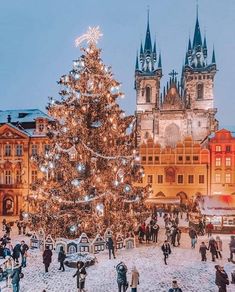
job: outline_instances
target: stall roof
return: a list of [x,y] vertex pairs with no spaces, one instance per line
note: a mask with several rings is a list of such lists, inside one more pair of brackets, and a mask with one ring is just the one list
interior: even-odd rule
[[156,204],[180,204],[180,198],[174,197],[152,197],[154,198],[150,198],[146,199],[145,203]]
[[210,196],[202,196],[199,200],[199,208],[202,215],[215,216],[235,216],[235,195],[214,195]]

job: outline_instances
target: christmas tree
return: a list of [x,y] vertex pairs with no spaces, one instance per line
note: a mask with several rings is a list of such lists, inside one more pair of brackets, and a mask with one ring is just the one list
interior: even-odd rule
[[73,62],[73,68],[68,74],[61,77],[59,83],[61,87],[59,100],[49,99],[48,112],[54,119],[54,123],[48,126],[48,136],[50,140],[50,146],[45,156],[37,156],[33,158],[43,174],[32,186],[33,195],[31,203],[35,211],[32,215],[32,222],[35,227],[41,227],[56,236],[75,236],[80,232],[84,231],[92,235],[107,227],[111,227],[118,231],[130,230],[135,220],[135,207],[140,204],[144,195],[144,191],[133,186],[133,181],[138,180],[143,174],[143,170],[139,164],[139,158],[135,148],[135,131],[133,131],[136,119],[132,116],[126,116],[117,103],[117,99],[124,96],[120,91],[120,84],[113,77],[110,67],[105,66],[100,58],[101,51],[96,45],[97,39],[101,35],[98,28],[89,28],[88,33],[77,39],[77,44],[86,39],[88,43],[87,48],[81,48],[82,56]]

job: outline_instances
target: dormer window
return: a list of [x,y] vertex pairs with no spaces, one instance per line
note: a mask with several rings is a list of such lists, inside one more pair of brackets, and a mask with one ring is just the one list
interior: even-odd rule
[[44,128],[44,124],[39,124],[38,128],[39,130],[39,132],[43,132]]
[[146,103],[150,103],[151,101],[151,91],[152,91],[150,86],[146,86],[145,91],[146,99]]

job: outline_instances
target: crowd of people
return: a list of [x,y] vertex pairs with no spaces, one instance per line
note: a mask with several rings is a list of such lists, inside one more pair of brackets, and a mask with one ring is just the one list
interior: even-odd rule
[[[160,248],[163,254],[163,262],[167,266],[169,257],[172,253],[172,248],[180,246],[181,236],[182,232],[186,232],[187,229],[179,225],[183,217],[182,211],[175,210],[172,212],[154,212],[153,214],[145,213],[142,219],[142,223],[136,226],[134,230],[126,229],[126,231],[130,232],[137,237],[140,245],[154,243],[161,243],[155,246]],[[29,247],[24,240],[18,242],[13,246],[11,242],[11,224],[3,220],[3,235],[0,241],[0,258],[6,259],[4,269],[0,267],[0,281],[6,280],[7,286],[11,286],[14,292],[20,292],[20,280],[24,277],[23,270],[27,264],[27,256]],[[200,220],[197,228],[191,226],[188,231],[190,241],[192,250],[196,249],[198,237],[208,235],[208,242],[202,241],[198,248],[202,263],[206,262],[208,251],[211,255],[211,261],[214,262],[218,259],[223,259],[223,242],[220,235],[212,236],[214,227],[212,223],[206,224],[205,220]],[[120,292],[126,291],[129,286],[132,292],[137,292],[138,285],[140,284],[140,275],[135,265],[131,269],[131,276],[128,282],[127,277],[127,266],[122,261],[116,266],[118,290]],[[218,287],[220,292],[226,292],[226,288],[230,281],[228,276],[221,265],[215,265],[215,283]],[[76,272],[73,276],[77,281],[77,288],[79,292],[85,292],[85,282],[87,274],[86,269],[86,265],[82,262],[78,262]],[[116,258],[116,248],[115,233],[107,239],[107,246],[109,259]],[[53,253],[47,245],[43,253],[43,262],[45,269],[45,273],[48,273],[52,259]],[[57,270],[65,271],[65,267],[64,263],[66,258],[66,254],[62,246],[59,248],[58,259],[59,265]],[[27,224],[22,221],[17,221],[16,226],[18,230],[18,235],[26,235]],[[230,254],[228,261],[233,261],[233,257],[235,253],[235,236],[232,236],[229,244]],[[174,279],[171,287],[168,292],[182,292],[182,288],[178,287],[177,279]],[[159,217],[161,217],[165,225],[159,224]],[[186,212],[185,220],[187,221],[189,217],[188,213]],[[234,275],[234,284],[235,282],[235,273]]]

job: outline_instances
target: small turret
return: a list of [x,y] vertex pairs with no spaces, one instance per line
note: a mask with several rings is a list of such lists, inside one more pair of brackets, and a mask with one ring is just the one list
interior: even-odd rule
[[207,47],[206,36],[204,37],[203,48],[203,54],[204,58],[207,58]]
[[213,47],[212,59],[212,63],[213,65],[216,64],[215,50]]
[[135,69],[136,71],[139,70],[139,63],[138,56],[138,52],[137,50],[136,60]]

